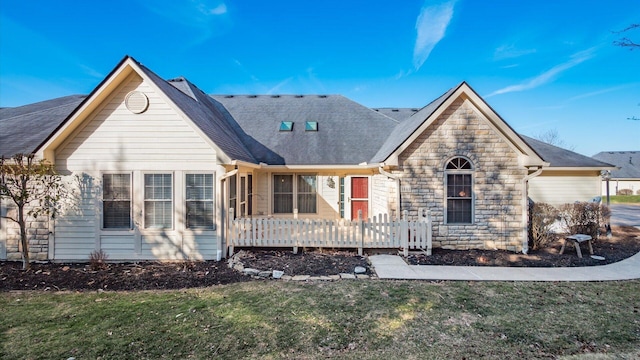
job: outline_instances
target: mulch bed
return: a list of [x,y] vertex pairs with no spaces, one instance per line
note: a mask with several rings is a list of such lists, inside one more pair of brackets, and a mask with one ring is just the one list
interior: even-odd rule
[[289,250],[280,251],[276,250],[253,250],[241,252],[241,261],[245,268],[252,268],[260,270],[277,270],[284,271],[284,275],[303,275],[322,276],[335,275],[341,273],[354,273],[355,267],[360,266],[367,269],[366,274],[372,274],[366,258],[358,255],[353,252],[340,251],[324,252],[301,252],[294,254]]
[[421,254],[408,256],[407,262],[412,265],[446,265],[469,266],[496,266],[519,267],[568,267],[604,265],[620,261],[640,252],[640,230],[634,227],[613,227],[613,237],[602,236],[593,242],[594,255],[602,256],[606,260],[591,259],[586,242],[581,244],[583,259],[578,258],[575,248],[569,243],[561,256],[559,253],[564,240],[558,239],[548,247],[524,254],[500,250],[455,250],[433,249],[431,257]]
[[[30,271],[23,271],[21,262],[0,262],[0,291],[23,290],[55,291],[140,290],[155,290],[205,287],[247,281],[254,279],[228,267],[227,262],[199,262],[167,263],[152,262],[107,264],[104,269],[94,270],[87,264],[77,264],[33,263]],[[451,250],[433,249],[433,256],[411,255],[407,260],[411,264],[479,266],[551,267],[590,266],[607,264],[622,260],[640,252],[640,230],[632,227],[614,227],[611,240],[604,237],[595,241],[593,245],[595,254],[605,257],[604,261],[592,259],[583,244],[583,259],[578,259],[574,247],[568,246],[563,255],[558,255],[562,243],[558,240],[547,248],[532,252],[527,255],[497,250]],[[243,251],[241,263],[247,268],[262,270],[282,270],[287,275],[300,275],[323,276],[354,272],[356,266],[366,267],[368,275],[373,273],[365,257],[358,256],[353,252],[301,252],[295,255],[289,250],[252,250]]]

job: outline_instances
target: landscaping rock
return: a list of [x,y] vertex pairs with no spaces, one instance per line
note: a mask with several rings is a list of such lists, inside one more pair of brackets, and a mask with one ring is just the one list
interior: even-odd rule
[[308,275],[295,275],[297,276],[293,276],[292,280],[295,281],[306,281],[311,277]]
[[259,275],[260,271],[260,270],[255,269],[251,268],[244,268],[243,271],[244,274],[247,275],[251,275],[255,276]]
[[273,270],[272,275],[273,278],[276,279],[280,279],[284,274],[284,272],[279,270]]
[[259,277],[266,278],[270,277],[272,273],[271,271],[260,271],[258,274]]
[[356,266],[354,270],[354,273],[357,274],[362,274],[366,273],[366,268],[361,266]]
[[342,279],[356,279],[356,276],[354,274],[342,273],[340,275],[341,280]]

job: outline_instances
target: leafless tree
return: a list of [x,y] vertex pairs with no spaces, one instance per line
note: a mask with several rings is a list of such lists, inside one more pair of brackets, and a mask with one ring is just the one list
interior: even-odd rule
[[541,133],[534,136],[536,139],[541,141],[552,145],[570,150],[575,150],[575,146],[566,144],[560,137],[557,129],[551,129],[545,132]]
[[64,189],[61,178],[55,171],[53,165],[44,161],[35,159],[34,154],[18,154],[8,159],[0,157],[0,199],[9,199],[11,205],[15,206],[15,213],[7,214],[3,217],[17,223],[20,229],[20,242],[23,261],[23,269],[27,271],[30,267],[29,244],[27,230],[27,221],[29,217],[36,219],[41,215],[49,215],[55,212],[60,201]]
[[[640,49],[640,44],[636,42],[625,36],[613,42],[614,45],[617,46],[628,48],[631,50]],[[620,34],[625,33],[631,30],[638,29],[640,29],[640,23],[635,23],[637,24],[632,24],[626,28],[620,31],[614,31],[615,34]]]

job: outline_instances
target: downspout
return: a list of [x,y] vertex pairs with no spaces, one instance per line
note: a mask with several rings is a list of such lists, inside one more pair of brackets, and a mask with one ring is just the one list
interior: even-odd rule
[[397,205],[396,218],[399,222],[401,219],[401,197],[400,190],[401,192],[400,181],[400,177],[396,175],[394,175],[384,170],[382,166],[381,167],[380,165],[378,169],[380,174],[385,176],[396,181],[396,185],[397,189],[396,194],[396,203]]
[[542,167],[534,172],[524,177],[522,183],[523,187],[523,191],[522,208],[523,209],[522,220],[524,225],[523,228],[523,244],[522,253],[527,254],[529,249],[528,246],[528,181],[540,175],[543,170]]

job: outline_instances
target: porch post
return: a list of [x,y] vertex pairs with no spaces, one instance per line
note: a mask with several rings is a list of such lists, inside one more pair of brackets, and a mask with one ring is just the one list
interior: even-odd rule
[[362,218],[363,217],[363,213],[361,209],[359,210],[358,211],[358,223],[360,239],[359,240],[358,255],[361,256],[363,255],[364,237],[364,222]]

